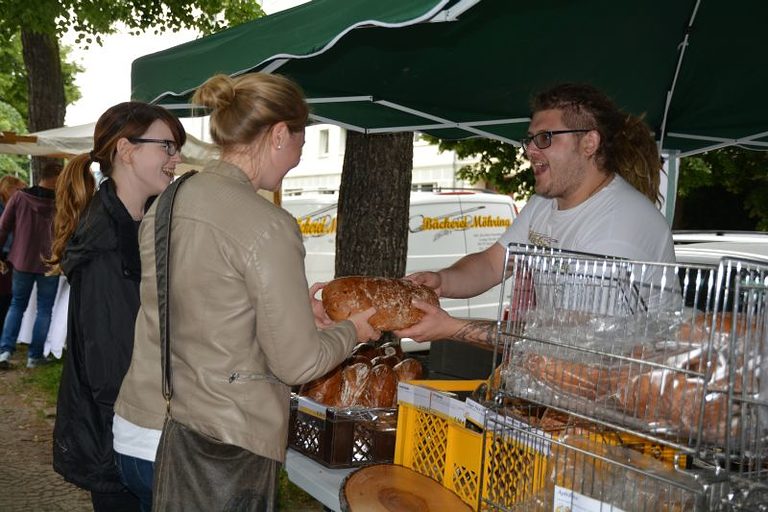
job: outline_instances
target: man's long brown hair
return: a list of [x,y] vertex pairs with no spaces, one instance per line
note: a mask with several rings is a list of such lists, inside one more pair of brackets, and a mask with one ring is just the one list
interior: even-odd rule
[[538,94],[531,102],[532,113],[554,109],[561,110],[564,124],[570,129],[583,129],[596,130],[600,133],[601,142],[595,156],[598,167],[603,171],[614,172],[621,176],[655,204],[660,204],[661,197],[659,191],[661,164],[659,152],[650,129],[641,117],[634,116],[620,110],[610,98],[593,86],[586,84],[565,83]]

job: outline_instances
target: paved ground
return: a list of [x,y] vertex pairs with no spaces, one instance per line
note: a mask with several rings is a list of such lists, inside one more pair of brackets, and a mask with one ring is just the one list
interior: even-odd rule
[[89,494],[66,482],[52,470],[51,436],[56,408],[47,407],[41,394],[30,391],[24,384],[23,379],[31,371],[18,362],[22,360],[17,351],[14,369],[0,372],[0,512],[41,512],[56,511],[81,512],[92,511]]
[[[27,360],[24,346],[14,355],[13,366],[10,370],[0,370],[0,512],[92,512],[90,494],[64,481],[52,468],[52,431],[55,418],[55,406],[46,405],[44,393],[25,384],[25,380],[34,370],[25,369],[23,362]],[[281,512],[314,512],[323,510],[322,505],[296,488],[285,489],[288,494],[282,501]]]

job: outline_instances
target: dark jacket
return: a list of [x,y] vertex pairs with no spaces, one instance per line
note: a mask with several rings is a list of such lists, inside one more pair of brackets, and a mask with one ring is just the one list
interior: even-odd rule
[[50,269],[43,260],[50,257],[53,219],[55,211],[54,204],[54,191],[43,187],[35,186],[15,193],[8,202],[0,218],[0,247],[4,246],[7,238],[12,233],[15,239],[8,256],[9,260],[15,269],[25,272],[44,274]]
[[112,428],[115,400],[130,362],[133,348],[134,324],[139,306],[140,260],[138,250],[138,226],[116,195],[113,182],[108,180],[103,183],[85,211],[73,236],[67,245],[61,265],[70,285],[68,319],[67,348],[58,399],[53,448],[53,468],[67,480],[87,490],[105,492],[122,489],[114,460]]

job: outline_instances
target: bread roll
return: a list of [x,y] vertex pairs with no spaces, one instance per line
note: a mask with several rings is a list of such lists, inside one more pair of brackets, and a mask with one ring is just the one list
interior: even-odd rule
[[370,360],[379,355],[376,347],[372,344],[363,342],[364,343],[359,343],[353,348],[352,355],[359,355],[364,357]]
[[387,342],[378,347],[377,351],[379,356],[396,356],[401,361],[404,357],[404,353],[399,343],[400,342]]
[[401,362],[400,358],[395,355],[391,355],[389,356],[377,356],[371,360],[371,365],[374,366],[381,364],[384,364],[392,368]]
[[382,331],[389,331],[403,329],[415,324],[422,318],[423,312],[412,305],[413,299],[439,306],[438,299],[434,291],[427,287],[402,279],[353,276],[334,279],[323,288],[322,299],[324,307],[329,317],[335,321],[343,321],[353,314],[374,307],[377,311],[369,320],[370,326]]
[[343,381],[341,389],[341,394],[339,402],[339,407],[344,407],[361,406],[363,394],[365,393],[367,382],[370,376],[371,368],[368,364],[362,363],[357,363],[346,367],[341,372]]
[[385,364],[380,364],[373,367],[367,381],[366,388],[361,401],[361,405],[376,408],[387,408],[394,407],[396,403],[398,378],[394,370]]
[[339,401],[342,385],[342,369],[340,365],[327,374],[304,385],[299,394],[324,405],[331,407],[336,407]]
[[[714,323],[715,341],[717,345],[728,342],[735,322],[735,329],[737,336],[743,336],[748,330],[752,330],[756,327],[754,321],[748,325],[746,316],[738,314],[734,316],[731,312],[721,312],[715,314]],[[694,343],[698,343],[709,340],[713,327],[713,313],[700,314],[696,315],[693,321],[684,323],[679,326],[677,332],[677,339],[681,341],[686,341]]]
[[664,394],[670,392],[671,382],[673,371],[660,369],[646,372],[631,378],[628,384],[620,389],[617,395],[617,401],[626,413],[639,418],[657,422],[666,416]]
[[[682,435],[697,436],[700,427],[704,439],[709,442],[718,443],[724,442],[726,431],[730,431],[731,436],[739,436],[740,420],[738,408],[731,409],[731,424],[727,425],[729,408],[727,394],[723,392],[712,392],[704,393],[704,385],[701,379],[687,378],[683,375],[678,375],[671,381],[671,392],[664,394],[666,410],[673,424]],[[714,388],[727,388],[727,382],[715,381],[708,387],[708,391]],[[703,405],[703,419],[699,416]]]
[[351,355],[340,365],[343,367],[349,366],[358,363],[362,363],[372,367],[371,360],[366,357],[362,355]]
[[421,379],[423,374],[423,368],[421,363],[417,360],[413,358],[405,358],[393,367],[399,381],[405,381]]

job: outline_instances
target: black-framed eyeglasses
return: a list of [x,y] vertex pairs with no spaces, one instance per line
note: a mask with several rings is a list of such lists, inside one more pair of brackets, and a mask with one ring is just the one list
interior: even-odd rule
[[524,150],[527,150],[527,148],[532,141],[538,149],[545,149],[551,146],[552,142],[552,137],[555,135],[570,133],[580,133],[592,131],[592,129],[572,129],[569,130],[542,131],[528,137],[523,137],[521,140],[521,144]]
[[155,143],[162,144],[168,156],[174,156],[178,150],[178,146],[176,142],[172,140],[162,139],[146,138],[142,138],[132,137],[127,139],[131,142],[135,144],[140,143]]

